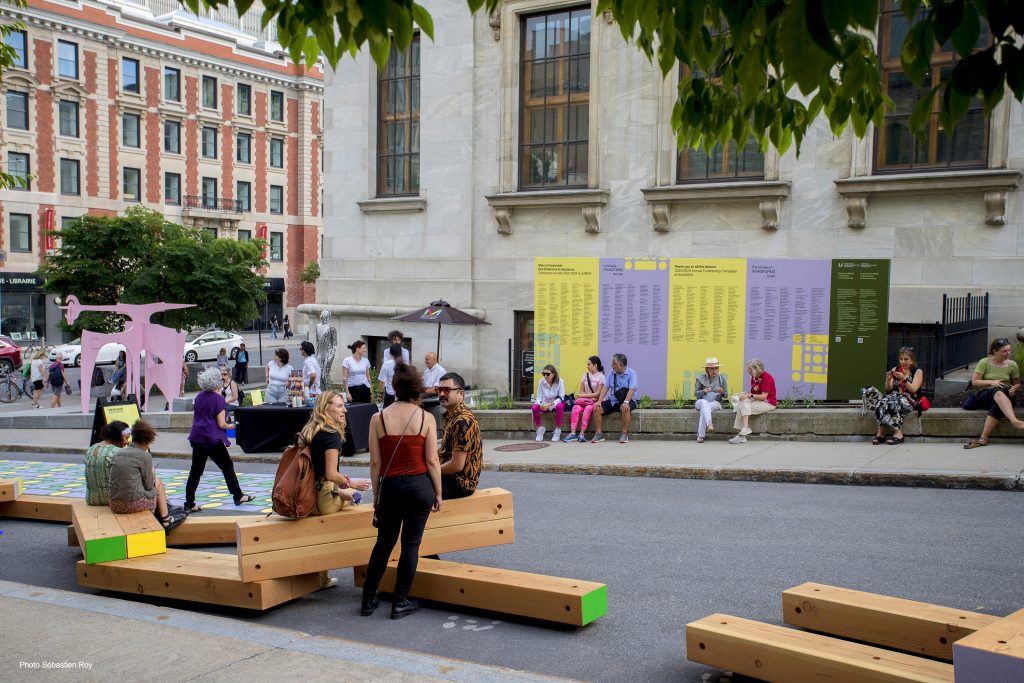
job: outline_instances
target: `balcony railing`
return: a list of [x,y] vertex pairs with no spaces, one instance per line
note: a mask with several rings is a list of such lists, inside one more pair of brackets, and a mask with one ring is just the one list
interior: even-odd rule
[[220,212],[233,213],[243,213],[242,201],[228,198],[219,198],[203,195],[205,196],[184,196],[183,209],[195,209]]

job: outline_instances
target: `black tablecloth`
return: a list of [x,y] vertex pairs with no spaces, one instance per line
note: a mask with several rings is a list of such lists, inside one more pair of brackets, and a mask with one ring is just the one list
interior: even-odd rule
[[[264,405],[253,407],[238,407],[233,412],[236,423],[236,443],[245,453],[262,452],[280,452],[293,443],[295,434],[299,432],[308,420],[312,409],[307,407],[296,408],[284,406]],[[350,456],[359,450],[366,450],[368,446],[369,420],[377,410],[376,404],[348,404],[346,434],[342,455]]]

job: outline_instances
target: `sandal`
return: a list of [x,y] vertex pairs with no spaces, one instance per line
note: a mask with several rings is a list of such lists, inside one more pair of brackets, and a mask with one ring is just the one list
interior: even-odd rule
[[885,443],[889,445],[896,445],[903,444],[905,437],[901,437],[897,438],[894,436],[885,440]]
[[870,443],[873,445],[880,445],[886,443],[887,439],[883,436],[875,436]]
[[975,449],[975,448],[987,446],[987,441],[983,441],[979,439],[968,443],[963,445],[963,449]]
[[254,501],[256,500],[255,496],[246,494],[233,502],[237,506]]
[[166,515],[161,517],[157,514],[157,518],[167,533],[180,525],[187,519],[187,514],[176,515],[170,512]]
[[195,504],[190,505],[192,506],[185,506],[185,511],[190,514],[200,512],[204,509],[200,506]]

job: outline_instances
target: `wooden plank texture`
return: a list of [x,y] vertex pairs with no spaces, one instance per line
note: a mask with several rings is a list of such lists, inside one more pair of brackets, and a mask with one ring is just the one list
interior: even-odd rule
[[[376,539],[376,530],[371,526],[365,531],[363,536],[343,541],[284,549],[238,556],[239,570],[242,580],[255,581],[367,564]],[[514,543],[514,523],[512,519],[500,519],[490,521],[426,529],[420,547],[420,555],[437,554],[510,543]],[[397,543],[390,560],[396,560],[401,548]]]
[[815,631],[857,640],[885,647],[952,661],[954,642],[997,621],[997,617],[948,607],[816,583],[806,583],[782,592],[783,618],[786,623]]
[[72,521],[87,564],[94,564],[127,558],[127,541],[123,530],[115,515],[105,506],[88,506],[82,500],[72,507]]
[[714,614],[686,625],[686,653],[690,660],[773,683],[900,683],[948,683],[954,680],[953,668],[950,664],[816,634],[721,614]]
[[[309,517],[297,520],[273,516],[267,517],[255,515],[238,523],[238,555],[244,555],[360,539],[377,533],[371,523],[373,512],[372,505],[353,506],[333,515]],[[465,498],[446,501],[440,513],[431,513],[426,526],[427,530],[451,526],[513,518],[512,493],[498,488],[478,490],[474,495]]]
[[69,525],[72,521],[71,508],[77,499],[81,504],[81,499],[23,494],[13,501],[0,503],[0,517],[46,521],[62,522]]
[[21,494],[21,479],[0,479],[0,503],[16,500]]
[[255,516],[262,519],[264,515],[213,515],[205,513],[191,515],[180,525],[167,534],[167,546],[176,547],[198,545],[235,545],[238,537],[237,523],[251,521]]
[[[607,613],[607,596],[605,584],[504,569],[498,569],[462,563],[420,558],[411,593],[413,597],[455,605],[578,626],[586,625]],[[390,562],[380,585],[380,591],[393,592],[398,562]],[[366,574],[366,566],[355,567],[353,574],[356,586],[363,586]]]
[[995,622],[956,642],[953,647],[956,683],[1003,683],[1024,681],[1024,608],[1003,618],[998,618]]
[[175,549],[170,549],[164,554],[92,565],[79,561],[76,566],[79,586],[89,588],[183,600],[256,610],[265,610],[321,588],[321,575],[314,573],[253,583],[242,582],[237,575],[237,561],[234,555]]

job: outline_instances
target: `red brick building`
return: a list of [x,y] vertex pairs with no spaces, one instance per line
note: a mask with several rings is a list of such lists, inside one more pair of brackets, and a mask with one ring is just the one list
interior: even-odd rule
[[33,176],[29,187],[0,192],[0,329],[5,334],[57,338],[57,311],[30,275],[53,245],[45,243],[44,230],[85,214],[114,215],[137,203],[163,212],[169,220],[215,232],[218,237],[245,240],[260,236],[268,241],[267,316],[292,314],[300,303],[315,301],[315,286],[301,283],[297,277],[307,263],[318,261],[322,216],[322,70],[292,63],[268,31],[260,30],[258,13],[240,19],[227,11],[203,19],[187,13],[175,0],[154,0],[138,3],[86,0],[76,4],[30,0],[26,9],[0,7],[0,21],[25,25],[7,40],[18,53],[18,64],[3,73],[4,108],[0,112],[0,154],[9,172]]

